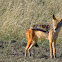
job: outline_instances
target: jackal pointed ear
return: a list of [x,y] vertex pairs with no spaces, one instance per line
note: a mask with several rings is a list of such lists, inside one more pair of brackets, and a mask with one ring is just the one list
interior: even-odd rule
[[56,18],[54,14],[53,15],[53,19],[56,20]]

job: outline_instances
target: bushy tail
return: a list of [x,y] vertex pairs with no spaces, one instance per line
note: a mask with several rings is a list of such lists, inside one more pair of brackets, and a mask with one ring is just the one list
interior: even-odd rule
[[26,33],[27,40],[30,39],[32,39],[32,35],[33,33],[32,29],[28,29]]
[[32,37],[33,31],[32,29],[28,29],[26,33],[27,41],[26,51],[30,46],[32,41],[33,35]]

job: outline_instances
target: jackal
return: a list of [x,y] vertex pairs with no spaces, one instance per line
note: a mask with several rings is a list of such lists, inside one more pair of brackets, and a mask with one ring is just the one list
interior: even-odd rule
[[56,56],[56,39],[58,38],[58,34],[61,28],[62,24],[62,19],[58,20],[55,16],[54,14],[53,16],[53,23],[52,24],[44,25],[35,25],[29,28],[26,32],[27,41],[27,45],[25,51],[25,57],[27,54],[27,49],[28,51],[29,56],[30,54],[30,50],[32,47],[33,46],[37,43],[37,39],[40,38],[47,38],[49,40],[50,52],[50,56],[51,58],[55,58]]

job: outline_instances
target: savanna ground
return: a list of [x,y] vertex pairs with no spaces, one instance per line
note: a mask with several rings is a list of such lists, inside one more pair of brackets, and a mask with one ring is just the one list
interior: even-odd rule
[[56,50],[57,54],[57,57],[55,59],[51,59],[49,56],[49,42],[45,39],[44,39],[39,42],[38,43],[39,46],[37,47],[34,46],[31,50],[31,56],[27,55],[27,57],[25,57],[24,53],[25,55],[25,50],[26,42],[25,41],[27,40],[20,41],[22,40],[15,41],[17,40],[12,40],[8,42],[9,41],[1,41],[0,44],[0,62],[62,62],[62,41],[61,43],[62,40],[60,40],[59,44],[57,40],[57,44]]
[[59,36],[57,40],[57,58],[53,59],[50,59],[49,56],[49,42],[45,39],[41,39],[39,40],[38,38],[38,43],[39,47],[33,47],[31,50],[31,57],[29,57],[28,54],[26,58],[24,57],[25,51],[24,53],[27,41],[25,37],[25,33],[28,28],[34,24],[41,24],[52,23],[52,16],[54,13],[57,17],[58,15],[58,18],[62,18],[62,0],[0,0],[0,62],[62,62],[62,28],[59,34]]

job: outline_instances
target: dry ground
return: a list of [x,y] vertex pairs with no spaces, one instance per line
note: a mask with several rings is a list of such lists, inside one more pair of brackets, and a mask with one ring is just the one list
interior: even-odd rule
[[57,48],[56,46],[57,50],[56,53],[57,51],[57,58],[53,59],[49,58],[49,47],[48,40],[46,43],[46,41],[42,43],[40,43],[38,42],[39,47],[35,47],[35,45],[31,50],[31,58],[28,54],[26,58],[24,56],[25,52],[24,52],[26,44],[26,42],[22,41],[24,42],[20,42],[20,40],[17,41],[13,40],[9,42],[5,41],[3,42],[2,40],[0,43],[0,62],[62,62],[62,42],[58,43],[57,44]]

